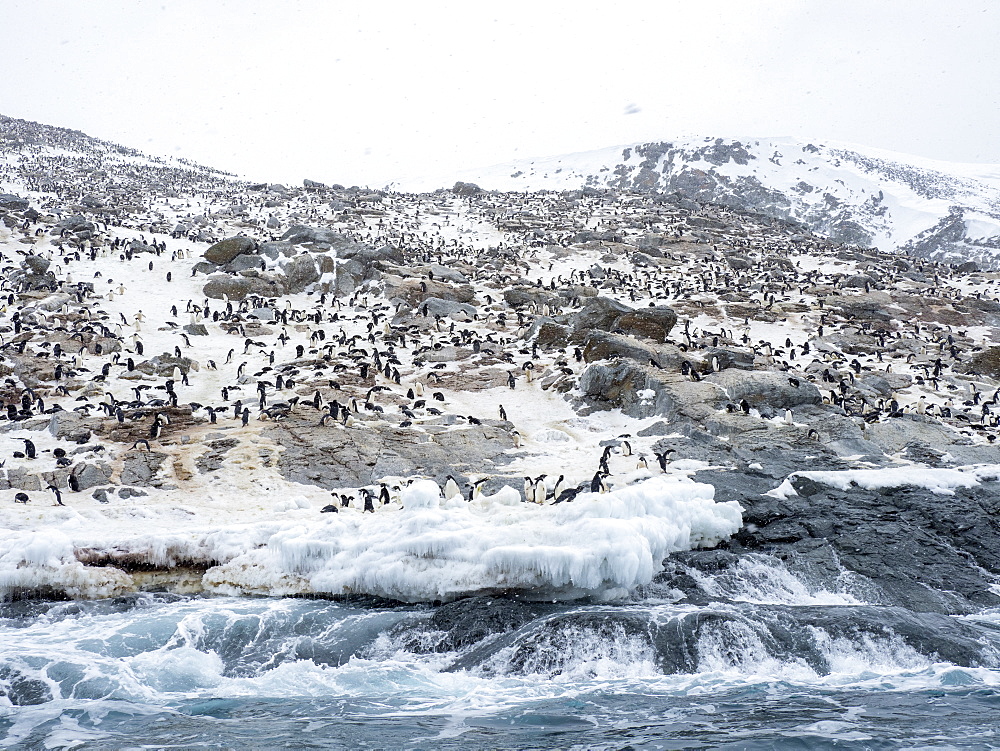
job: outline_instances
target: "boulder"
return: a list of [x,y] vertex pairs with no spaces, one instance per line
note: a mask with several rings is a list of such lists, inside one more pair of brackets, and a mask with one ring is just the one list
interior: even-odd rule
[[153,484],[153,480],[168,457],[168,455],[163,453],[143,451],[135,451],[129,453],[125,456],[120,474],[120,482],[125,485],[147,486]]
[[19,211],[23,211],[29,209],[29,204],[28,200],[12,194],[8,194],[0,194],[0,208],[8,210]]
[[223,270],[232,273],[236,273],[251,269],[263,270],[264,264],[264,260],[260,256],[252,254],[242,254],[237,256],[231,261],[224,265]]
[[303,253],[296,256],[283,266],[282,270],[286,278],[286,293],[296,293],[304,291],[310,285],[320,279],[320,274],[315,262],[310,254]]
[[432,297],[453,302],[466,303],[473,303],[475,299],[474,289],[469,285],[454,285],[449,283],[409,278],[405,279],[388,275],[385,279],[385,295],[390,300],[402,300],[412,308],[416,308],[424,301]]
[[68,230],[73,233],[84,231],[93,232],[97,227],[85,217],[81,215],[75,215],[61,220],[54,225],[52,229],[57,231]]
[[646,337],[658,342],[664,342],[677,321],[677,315],[671,308],[664,306],[656,306],[637,309],[620,317],[614,325],[629,334]]
[[27,269],[31,274],[38,275],[42,275],[49,269],[51,262],[47,259],[41,256],[33,255],[25,257],[22,263],[22,268]]
[[713,383],[722,388],[731,402],[737,403],[744,399],[753,407],[768,406],[775,409],[786,409],[808,404],[822,404],[822,396],[818,388],[812,383],[803,377],[790,376],[786,373],[767,371],[749,371],[730,369],[706,375],[705,380]]
[[258,247],[256,241],[251,238],[243,236],[237,236],[222,240],[209,247],[203,255],[206,260],[219,266],[227,264],[241,254],[254,253]]
[[277,297],[285,294],[285,286],[283,278],[256,276],[233,276],[216,274],[210,277],[203,288],[203,294],[212,299],[219,299],[242,300],[249,295],[255,295],[265,297]]
[[294,244],[286,241],[274,241],[262,243],[259,247],[258,254],[269,258],[272,260],[278,260],[281,256],[290,257],[294,255],[296,251]]
[[631,308],[610,298],[600,296],[588,301],[580,310],[575,312],[570,316],[569,323],[574,332],[590,330],[612,331],[621,317],[634,311]]
[[562,348],[567,345],[570,332],[569,328],[548,317],[538,316],[534,320],[525,336],[525,340],[534,341],[544,350],[555,348]]
[[111,482],[112,471],[109,465],[104,462],[97,464],[93,464],[84,462],[78,464],[73,467],[72,473],[78,481],[80,490],[84,490],[94,487],[106,485]]
[[293,225],[281,236],[280,240],[293,244],[303,244],[307,243],[320,244],[325,244],[329,247],[341,245],[350,245],[355,243],[348,237],[331,229],[309,227],[304,225]]

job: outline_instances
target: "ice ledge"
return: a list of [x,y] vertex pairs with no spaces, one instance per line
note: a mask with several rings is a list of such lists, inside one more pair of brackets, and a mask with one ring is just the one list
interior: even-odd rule
[[[535,599],[573,599],[581,597],[605,597],[649,583],[670,553],[714,545],[736,532],[743,522],[738,502],[715,503],[713,486],[678,477],[656,477],[606,494],[580,494],[573,502],[546,506],[522,504],[518,492],[508,488],[473,502],[457,499],[441,501],[436,483],[420,480],[403,491],[403,509],[383,509],[374,514],[345,512],[292,521],[267,522],[182,534],[156,534],[105,543],[104,561],[129,560],[129,567],[172,568],[182,561],[185,580],[189,582],[192,567],[203,566],[202,592],[278,596],[296,594],[368,595],[408,602],[445,601],[472,594],[504,591]],[[106,597],[141,588],[143,576],[112,565],[87,566],[78,559],[85,548],[88,560],[101,560],[102,550],[91,540],[74,540],[64,531],[0,532],[0,595],[19,589],[61,591],[73,598]]]

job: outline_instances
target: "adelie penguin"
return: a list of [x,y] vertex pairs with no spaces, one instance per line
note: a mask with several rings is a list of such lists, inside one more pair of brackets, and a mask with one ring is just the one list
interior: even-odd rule
[[62,501],[61,492],[56,486],[52,485],[48,485],[47,489],[53,492],[56,501],[56,505],[62,506],[66,505]]
[[445,500],[449,500],[454,497],[462,495],[458,484],[451,475],[447,475],[443,492]]

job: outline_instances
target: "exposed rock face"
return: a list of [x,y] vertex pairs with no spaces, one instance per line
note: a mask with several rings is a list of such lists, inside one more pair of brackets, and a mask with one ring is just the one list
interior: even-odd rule
[[450,430],[431,436],[414,433],[405,429],[386,428],[376,431],[361,429],[345,429],[339,425],[326,427],[279,425],[267,431],[267,436],[284,449],[278,458],[278,466],[284,476],[292,481],[331,487],[357,487],[373,483],[385,476],[407,476],[418,474],[444,479],[445,475],[466,472],[485,472],[506,462],[503,452],[514,445],[507,431],[501,424],[492,425],[485,423],[468,429]]
[[764,405],[777,409],[786,409],[808,404],[821,404],[822,396],[816,386],[807,380],[790,378],[785,374],[766,371],[725,370],[705,376],[705,380],[718,385],[733,403],[744,399],[752,406],[758,407]]
[[1000,378],[1000,347],[990,347],[982,351],[974,354],[966,363],[962,364],[961,369],[967,373],[976,373],[996,378]]
[[144,486],[154,484],[154,479],[168,457],[166,454],[155,452],[139,451],[126,454],[120,475],[121,484]]

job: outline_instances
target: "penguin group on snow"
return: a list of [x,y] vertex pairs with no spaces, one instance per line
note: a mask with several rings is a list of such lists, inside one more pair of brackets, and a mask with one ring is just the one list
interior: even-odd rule
[[[551,460],[543,473],[526,458],[545,452],[523,429],[535,421],[531,393],[571,391],[595,355],[567,322],[598,295],[638,310],[669,306],[679,321],[663,342],[681,353],[678,362],[647,356],[642,365],[697,385],[730,366],[734,352],[746,353],[751,368],[783,372],[791,389],[815,384],[825,404],[865,427],[911,415],[932,417],[973,442],[992,444],[1000,433],[1000,388],[982,361],[983,331],[946,317],[894,321],[872,307],[875,293],[912,289],[916,305],[967,308],[988,317],[1000,298],[997,275],[981,274],[974,282],[951,266],[839,246],[784,224],[712,205],[700,210],[732,231],[706,237],[696,209],[655,195],[624,195],[616,192],[411,194],[340,189],[274,191],[196,168],[122,167],[121,179],[150,206],[144,213],[95,207],[83,218],[69,212],[87,193],[81,166],[65,156],[39,157],[1,165],[0,178],[20,181],[39,208],[5,213],[8,236],[0,245],[2,310],[0,314],[0,416],[10,430],[38,430],[38,419],[69,411],[92,422],[107,456],[175,447],[195,431],[228,431],[242,441],[273,425],[386,434],[434,439],[435,431],[502,427],[507,459],[489,466],[466,466],[454,455],[452,472],[437,474],[443,499],[476,498],[519,480],[504,468],[524,459],[523,502],[541,505],[571,502],[582,493],[603,493],[636,473],[668,472],[674,449],[647,437],[621,436],[604,446],[595,467]],[[333,228],[346,244],[385,251],[385,260],[355,269],[368,277],[349,290],[337,289],[336,273],[325,273],[298,295],[247,294],[243,299],[181,298],[156,311],[148,278],[172,289],[204,272],[203,251],[237,227],[246,236],[289,252],[333,256],[317,239],[296,250],[278,231],[292,224]],[[80,472],[94,439],[42,450],[29,438],[17,436],[23,447],[6,458],[41,468],[37,488],[51,490],[55,504],[84,490]],[[396,508],[406,479],[374,478],[367,484],[336,489],[326,512]],[[796,425],[796,410],[734,397],[721,410],[730,415]],[[255,280],[277,264],[263,254],[235,274]],[[846,271],[827,261],[838,253],[858,258]],[[97,155],[80,158],[90,171],[102,163]],[[821,443],[823,427],[811,426],[807,438]],[[30,498],[23,488],[12,497],[24,505]],[[488,398],[457,398],[488,389]],[[153,340],[162,355],[145,351]],[[852,298],[870,306],[851,309]]]

